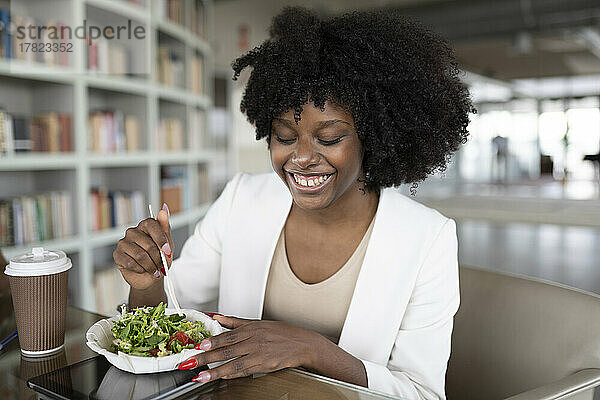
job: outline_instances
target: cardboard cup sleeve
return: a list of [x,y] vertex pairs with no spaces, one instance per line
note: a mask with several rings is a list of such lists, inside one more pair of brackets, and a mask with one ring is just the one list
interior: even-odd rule
[[64,345],[66,311],[68,284],[68,270],[55,274],[36,276],[9,276],[16,322],[19,335],[19,342],[21,349],[24,353],[44,352],[59,348]]

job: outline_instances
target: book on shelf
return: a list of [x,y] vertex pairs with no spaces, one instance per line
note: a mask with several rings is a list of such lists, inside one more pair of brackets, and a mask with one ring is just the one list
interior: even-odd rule
[[[69,51],[58,51],[58,64],[62,66],[69,66]],[[66,35],[61,35],[59,41],[59,46],[58,44],[59,49],[63,47],[67,49],[69,48],[70,39]],[[58,22],[57,25],[61,32],[69,27],[66,24],[62,22]]]
[[30,124],[32,151],[37,152],[69,152],[73,150],[72,142],[71,123],[71,114],[51,112],[34,116]]
[[[31,51],[25,52],[18,51],[29,41],[24,37],[16,37],[11,41],[12,43],[13,51],[17,51],[10,57],[4,57],[7,58],[13,58],[17,59],[24,60],[30,62],[36,61],[35,53]],[[13,19],[13,23],[17,26],[25,26],[32,25],[36,22],[31,18],[21,16],[17,16]]]
[[168,19],[172,22],[182,25],[185,25],[184,20],[185,22],[185,2],[190,0],[157,0],[157,12],[159,17]]
[[0,35],[0,54],[3,58],[8,59],[12,58],[13,43],[11,30],[9,29],[11,21],[10,9],[6,8],[0,8],[0,28],[1,26]]
[[125,139],[126,147],[127,151],[136,151],[140,150],[140,126],[139,121],[136,116],[128,115],[125,118]]
[[121,304],[128,303],[129,286],[123,278],[117,267],[113,264],[108,264],[97,269],[94,275],[94,287],[96,307],[96,312],[103,315],[111,316],[115,314]]
[[161,204],[164,203],[168,204],[171,214],[175,214],[190,207],[188,194],[186,189],[187,173],[187,168],[184,166],[163,166],[161,169],[161,187],[160,191],[161,197]]
[[212,190],[210,185],[208,169],[206,165],[201,165],[198,169],[197,180],[198,178],[198,191],[199,189],[198,197],[201,204],[210,203],[213,199],[213,195],[211,190]]
[[[31,132],[30,126],[31,122],[29,118],[22,116],[17,116],[16,115],[12,116],[12,126],[13,140],[15,153],[32,151],[33,147],[31,136],[30,132]],[[66,126],[64,133],[60,136],[66,136],[65,140],[62,140],[61,143],[70,141],[71,134],[70,133],[71,130],[70,121],[67,128]],[[72,151],[72,146],[70,146],[68,151]]]
[[161,204],[167,203],[168,205],[171,215],[177,214],[183,210],[182,204],[183,202],[183,186],[178,183],[173,183],[165,182],[161,181],[161,187],[160,192],[161,200]]
[[91,227],[92,231],[97,231],[114,227],[136,224],[145,217],[145,202],[143,193],[140,191],[109,191],[104,188],[92,188],[90,195],[90,208],[92,212]]
[[32,117],[20,115],[14,115],[4,110],[0,109],[0,155],[12,155],[16,153],[33,151],[36,152],[73,152],[72,133],[72,118],[70,114],[65,113],[49,112],[35,115]]
[[87,46],[88,53],[88,70],[91,72],[114,75],[128,75],[132,70],[132,52],[123,45],[100,37]]
[[158,133],[157,137],[158,139],[157,148],[162,150],[171,151],[178,151],[184,149],[184,126],[182,121],[177,118],[164,118],[160,120],[158,127]]
[[120,110],[98,110],[90,113],[88,120],[89,142],[89,150],[94,152],[107,153],[128,151],[129,152],[140,150],[140,126],[138,118],[132,115],[124,115]]
[[0,109],[0,155],[5,154],[11,154],[15,151],[11,148],[14,142],[12,128],[13,125],[11,116],[4,111]]
[[[59,51],[55,52],[49,51],[45,51],[41,52],[38,52],[38,57],[36,61],[52,66],[57,65],[59,61],[58,53],[60,53]],[[42,34],[40,40],[44,43],[46,47],[52,48],[55,44],[60,43],[59,35],[53,35],[49,30],[45,30]],[[57,30],[58,28],[56,21],[46,21],[48,22],[38,21],[41,23],[46,23],[50,26],[55,27]],[[20,52],[22,56],[27,53],[18,48],[15,48],[15,55],[18,56]]]
[[183,56],[182,58],[174,51],[167,46],[161,45],[158,50],[157,57],[158,55],[158,82],[167,86],[185,87],[184,78],[185,80]]
[[[10,9],[6,8],[0,8],[0,58],[11,60],[19,60],[40,63],[52,66],[69,66],[69,52],[61,49],[61,43],[64,49],[68,48],[67,44],[70,43],[68,28],[66,24],[60,21],[48,20],[44,20],[21,15],[11,15]],[[36,30],[30,31],[26,29],[22,31],[25,35],[15,35],[14,32],[6,28],[12,23],[15,26],[23,27],[34,26],[42,26],[46,28],[40,32]],[[33,51],[33,45],[36,48],[44,46],[44,49],[51,49],[54,51]],[[38,33],[41,33],[41,37],[38,37]],[[27,36],[31,33],[32,37]]]
[[197,94],[201,94],[203,90],[202,84],[203,76],[203,61],[201,57],[197,55],[194,55],[190,63],[190,84],[192,92]]
[[66,237],[72,234],[72,222],[71,218],[72,212],[70,192],[54,191],[50,192],[4,199],[0,199],[0,247],[11,246],[21,246],[33,243]]
[[191,3],[191,31],[200,37],[205,37],[205,15],[204,2],[201,0],[193,0]]

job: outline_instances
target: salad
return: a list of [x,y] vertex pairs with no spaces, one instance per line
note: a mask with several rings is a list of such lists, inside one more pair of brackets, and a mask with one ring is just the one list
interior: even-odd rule
[[166,304],[162,303],[155,307],[143,307],[137,308],[130,312],[126,311],[125,306],[122,307],[121,318],[115,322],[111,330],[114,336],[113,349],[114,353],[122,352],[135,356],[162,357],[181,352],[184,349],[190,349],[203,340],[211,335],[202,322],[186,320],[186,316],[177,314],[165,315]]

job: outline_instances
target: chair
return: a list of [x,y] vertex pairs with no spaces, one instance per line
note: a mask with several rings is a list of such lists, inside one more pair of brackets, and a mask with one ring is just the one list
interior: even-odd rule
[[600,386],[600,296],[563,286],[518,276],[466,267],[460,267],[461,305],[456,317],[452,340],[452,351],[448,367],[446,387],[448,400],[495,399],[527,400],[540,399],[593,399],[594,387]]

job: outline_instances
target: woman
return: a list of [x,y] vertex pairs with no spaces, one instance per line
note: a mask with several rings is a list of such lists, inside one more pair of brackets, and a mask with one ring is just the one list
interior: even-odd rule
[[[229,316],[214,317],[232,331],[206,340],[198,346],[208,351],[182,364],[180,369],[239,357],[194,378],[203,382],[220,378],[232,378],[289,367],[302,367],[330,377],[408,398],[443,398],[446,365],[449,356],[452,321],[459,304],[456,233],[454,222],[398,193],[389,186],[419,182],[435,171],[443,170],[450,156],[467,138],[468,113],[473,111],[466,88],[459,82],[452,52],[443,40],[421,27],[390,13],[358,12],[323,20],[304,8],[287,8],[273,20],[268,40],[234,62],[235,80],[245,67],[253,67],[240,108],[256,128],[257,139],[266,138],[275,173],[253,176],[239,173],[231,180],[186,243],[170,271],[179,301],[192,309],[218,299],[219,312]],[[155,304],[166,299],[161,276],[159,247],[170,258],[173,249],[166,206],[156,221],[149,219],[128,230],[114,254],[115,261],[131,286],[130,305]]]

